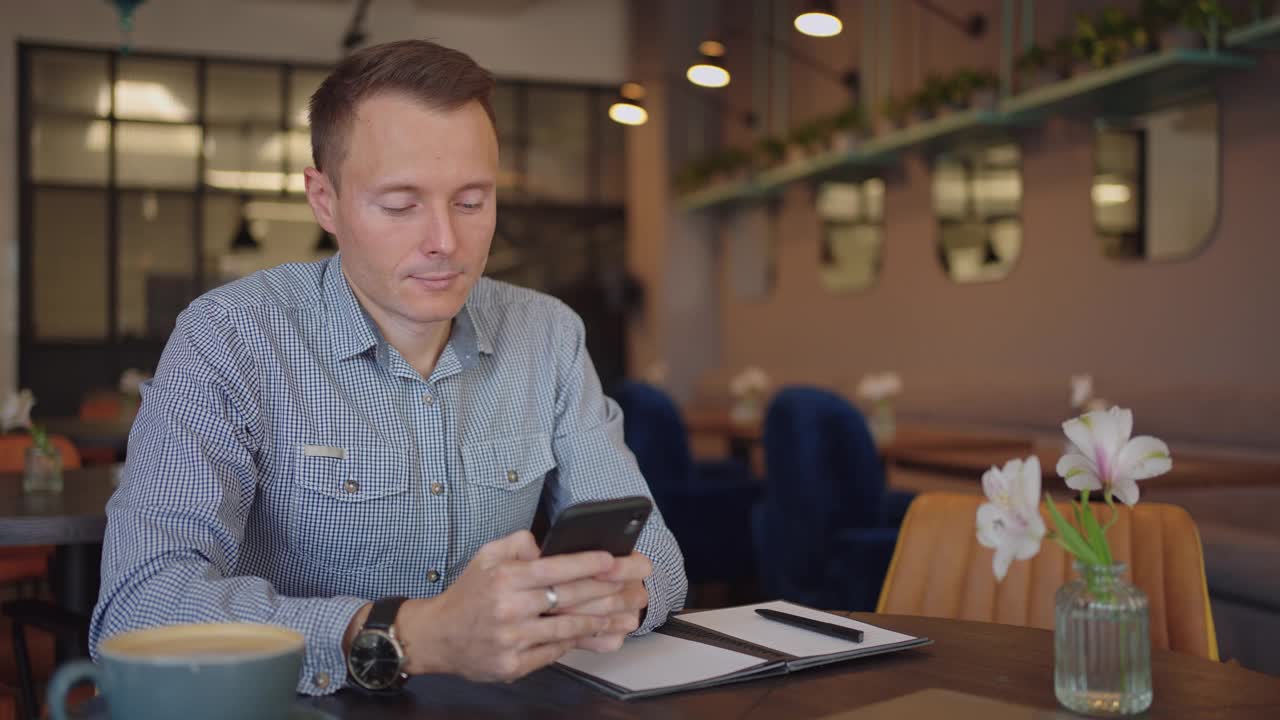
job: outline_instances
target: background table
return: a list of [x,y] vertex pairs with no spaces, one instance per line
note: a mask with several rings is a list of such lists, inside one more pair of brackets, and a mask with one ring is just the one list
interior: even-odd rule
[[128,438],[133,422],[133,417],[104,420],[87,420],[76,417],[53,417],[41,420],[48,432],[66,436],[83,452],[107,450],[118,459],[123,457],[127,449]]
[[[442,676],[413,678],[402,695],[376,699],[347,690],[331,697],[306,699],[302,702],[348,720],[384,720],[459,717],[600,718],[816,718],[933,687],[950,689],[1046,709],[1058,709],[1053,693],[1053,633],[1033,628],[928,618],[850,613],[851,617],[905,633],[931,637],[935,645],[746,683],[631,702],[617,701],[554,669],[544,669],[510,685],[479,684]],[[1152,660],[1155,701],[1144,718],[1262,720],[1280,718],[1280,678],[1167,651],[1154,651]]]
[[[1063,447],[1034,446],[1029,443],[1019,447],[973,447],[911,446],[899,448],[889,459],[893,465],[904,469],[967,477],[976,483],[988,468],[1002,465],[1011,459],[1034,454],[1039,458],[1043,477],[1047,487],[1054,487],[1048,483],[1060,483],[1055,466],[1064,451]],[[1173,467],[1169,473],[1143,482],[1144,488],[1168,487],[1280,486],[1280,462],[1258,459],[1214,455],[1201,452],[1180,452],[1176,446],[1172,447]]]
[[64,471],[64,490],[57,494],[23,494],[21,474],[0,473],[0,546],[56,545],[57,549],[51,571],[50,583],[58,603],[67,609],[86,615],[90,613],[97,599],[102,543],[106,525],[105,506],[115,488],[118,465],[105,465]]

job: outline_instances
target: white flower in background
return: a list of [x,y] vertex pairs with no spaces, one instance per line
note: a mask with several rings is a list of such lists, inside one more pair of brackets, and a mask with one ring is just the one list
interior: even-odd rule
[[770,380],[767,374],[757,366],[749,366],[732,378],[730,382],[730,393],[736,398],[758,397],[764,395],[770,388]]
[[34,395],[29,389],[25,389],[20,392],[7,394],[4,401],[0,406],[0,432],[7,432],[14,429],[30,429],[32,424],[31,417],[31,412],[36,402]]
[[1093,397],[1093,379],[1091,375],[1087,374],[1071,375],[1070,382],[1070,399],[1071,407],[1078,410],[1084,407],[1087,402]]
[[980,506],[977,513],[977,533],[979,544],[994,549],[993,570],[998,580],[1004,580],[1013,559],[1026,560],[1036,555],[1046,534],[1046,527],[1038,509],[1041,481],[1041,469],[1038,457],[1030,456],[1024,460],[1018,459],[1011,460],[1002,468],[992,467],[983,475],[982,482],[984,493],[989,501]]
[[856,391],[858,397],[874,402],[879,402],[900,394],[903,388],[902,382],[897,373],[891,372],[871,373],[863,376],[858,385]]
[[647,383],[656,387],[661,387],[665,386],[668,376],[668,367],[663,361],[656,361],[647,366],[642,375],[642,379]]
[[1064,423],[1062,427],[1071,443],[1067,453],[1059,460],[1056,470],[1070,488],[1077,490],[1102,490],[1113,495],[1129,506],[1135,505],[1139,497],[1137,481],[1151,478],[1168,472],[1172,465],[1169,449],[1163,441],[1151,436],[1131,437],[1133,418],[1131,410],[1113,407],[1105,411],[1093,411]]
[[118,382],[118,388],[121,393],[132,396],[138,396],[140,393],[140,388],[143,383],[151,378],[150,375],[133,368],[131,368],[123,372]]

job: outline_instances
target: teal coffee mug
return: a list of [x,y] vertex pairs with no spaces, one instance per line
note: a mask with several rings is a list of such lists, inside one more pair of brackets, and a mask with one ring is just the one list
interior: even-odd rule
[[290,717],[303,660],[304,636],[286,628],[261,624],[226,623],[164,626],[122,633],[103,640],[98,647],[98,663],[80,660],[61,667],[49,682],[47,700],[53,720],[70,720],[66,704],[68,691],[78,684],[91,680],[105,701],[107,716],[115,720],[226,720],[280,720]]

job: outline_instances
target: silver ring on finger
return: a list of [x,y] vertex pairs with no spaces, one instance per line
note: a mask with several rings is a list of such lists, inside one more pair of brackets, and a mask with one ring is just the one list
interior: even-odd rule
[[558,595],[553,586],[549,586],[545,589],[545,593],[548,604],[547,612],[554,610],[558,607],[559,603]]

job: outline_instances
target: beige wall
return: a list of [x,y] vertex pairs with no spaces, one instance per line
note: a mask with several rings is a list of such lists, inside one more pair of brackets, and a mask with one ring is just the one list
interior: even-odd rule
[[[469,53],[499,76],[606,84],[619,83],[626,78],[627,57],[625,35],[627,5],[624,0],[542,0],[516,12],[488,12],[482,0],[465,13],[424,10],[425,4],[410,0],[377,0],[366,17],[370,43],[410,37],[431,38]],[[327,63],[337,59],[340,39],[351,17],[353,3],[273,0],[148,0],[137,12],[133,45],[144,50]],[[105,46],[121,43],[114,6],[103,0],[0,0],[0,391],[17,382],[18,220],[16,134],[16,61],[18,40]]]
[[[797,183],[782,197],[777,216],[777,285],[767,300],[748,303],[732,297],[722,252],[717,273],[701,280],[719,286],[719,365],[730,370],[758,363],[781,382],[811,382],[850,390],[864,372],[889,368],[902,373],[907,389],[900,406],[906,419],[1050,430],[1067,415],[1067,376],[1091,371],[1101,395],[1136,410],[1139,431],[1160,434],[1168,439],[1280,450],[1280,338],[1270,317],[1280,306],[1280,286],[1273,277],[1280,264],[1280,244],[1275,242],[1274,174],[1280,160],[1280,57],[1261,55],[1258,69],[1221,82],[1222,180],[1220,220],[1209,247],[1192,261],[1160,264],[1125,264],[1103,258],[1091,224],[1092,131],[1088,118],[1060,119],[1022,135],[1024,247],[1015,270],[1000,283],[960,286],[946,278],[937,260],[926,159],[913,155],[888,177],[885,260],[879,282],[868,291],[836,297],[818,284],[818,226],[811,187]],[[899,89],[934,69],[996,60],[998,33],[978,47],[896,2],[894,84]],[[831,109],[833,88],[792,63],[792,116],[802,119],[812,108]],[[841,45],[802,39],[793,32],[790,41],[840,67],[858,58],[856,31]],[[668,345],[657,350],[672,366],[680,366],[685,349]],[[736,98],[750,97],[746,74],[735,74]],[[1061,18],[1041,18],[1040,33],[1051,33]],[[924,26],[927,41],[917,45],[911,33]],[[996,9],[997,2],[956,4]],[[715,246],[714,232],[696,240]],[[644,237],[640,243],[668,241]]]

